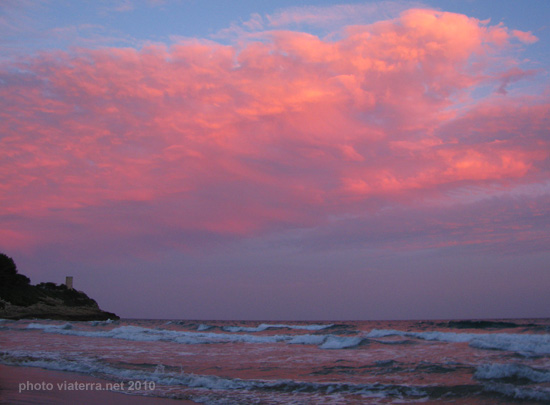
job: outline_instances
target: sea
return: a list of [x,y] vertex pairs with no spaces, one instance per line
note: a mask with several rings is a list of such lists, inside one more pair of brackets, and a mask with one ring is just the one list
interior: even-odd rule
[[359,404],[426,403],[485,404],[550,403],[550,319],[477,320],[286,322],[122,319],[117,321],[73,322],[38,320],[0,320],[0,364],[67,372],[67,384],[78,382],[79,376],[93,377],[103,382],[124,386],[124,394],[131,395],[188,400],[204,404]]

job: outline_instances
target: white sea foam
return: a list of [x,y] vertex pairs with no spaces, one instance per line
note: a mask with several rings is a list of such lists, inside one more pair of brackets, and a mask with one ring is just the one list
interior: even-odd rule
[[229,326],[223,327],[223,330],[231,332],[259,332],[264,331],[268,329],[290,329],[299,330],[316,331],[326,329],[335,325],[331,324],[317,324],[299,325],[277,324],[261,324],[256,327],[249,327]]
[[29,329],[37,329],[46,331],[63,330],[69,330],[73,328],[73,325],[70,323],[66,323],[61,325],[53,324],[30,323],[26,328]]
[[[188,389],[205,389],[209,392],[224,396],[227,391],[237,392],[266,391],[282,393],[296,393],[305,392],[324,395],[331,395],[337,393],[349,393],[374,398],[384,398],[390,396],[395,398],[412,397],[425,399],[428,395],[429,387],[399,385],[316,382],[308,382],[293,380],[263,380],[228,378],[209,375],[199,375],[182,372],[169,372],[162,364],[153,369],[146,370],[122,368],[114,364],[106,363],[96,358],[81,356],[70,358],[64,358],[62,353],[19,351],[0,351],[0,364],[19,366],[37,367],[50,370],[76,372],[111,380],[122,381],[127,380],[154,381],[157,385],[168,387],[165,392],[169,392],[178,386]],[[480,380],[490,380],[514,377],[528,379],[534,382],[549,382],[548,370],[538,370],[522,365],[498,364],[488,364],[477,367],[475,377]],[[545,387],[520,386],[490,381],[483,384],[485,391],[498,393],[513,399],[546,402],[550,400],[550,390]],[[157,395],[163,395],[158,390]]]
[[163,341],[184,344],[246,343],[268,344],[279,343],[302,345],[317,345],[322,349],[344,349],[356,347],[363,341],[363,337],[357,336],[350,337],[321,334],[317,335],[308,334],[288,335],[259,335],[228,333],[178,331],[163,329],[154,329],[128,325],[100,331],[75,329],[66,325],[56,325],[30,324],[28,329],[40,329],[47,333],[78,336],[108,338],[120,339],[134,341]]
[[288,336],[288,343],[292,344],[307,345],[319,345],[323,343],[327,339],[327,335],[317,335],[305,334],[303,335],[292,335]]
[[381,338],[391,336],[399,336],[415,338],[432,341],[455,342],[469,342],[474,334],[463,333],[445,332],[432,331],[428,332],[411,332],[395,330],[382,330],[374,329],[366,335],[370,338]]
[[493,363],[491,364],[486,364],[478,366],[474,374],[474,378],[483,380],[494,379],[498,379],[517,378],[526,379],[536,383],[550,382],[550,370],[537,369],[521,364],[503,364]]
[[483,387],[485,391],[494,392],[504,395],[508,397],[520,400],[535,401],[543,403],[550,403],[550,390],[545,388],[539,388],[535,389],[515,386],[510,384],[493,384],[487,384]]
[[[394,336],[452,343],[467,343],[473,348],[512,351],[527,356],[550,354],[550,334],[464,333],[431,331],[425,332],[414,332],[394,330],[382,330],[374,329],[366,335],[342,336],[327,334],[294,334],[260,335],[245,333],[223,333],[207,332],[206,326],[200,325],[198,331],[179,331],[158,328],[154,329],[128,325],[115,327],[109,330],[98,330],[80,329],[69,323],[58,325],[31,323],[26,329],[37,329],[47,333],[81,336],[110,338],[134,341],[163,341],[186,344],[239,343],[255,343],[262,344],[279,343],[313,345],[317,345],[322,349],[344,349],[358,346],[367,339],[381,339],[385,337]],[[263,330],[273,327],[281,327],[285,325],[273,324],[262,324],[252,330],[257,331]],[[314,327],[329,327],[329,325],[296,325]],[[238,330],[246,330],[245,327]]]
[[472,347],[483,349],[500,350],[513,351],[527,356],[536,355],[550,354],[550,334],[519,334],[497,333],[488,334],[466,333],[442,332],[435,331],[423,332],[410,332],[395,330],[382,330],[374,329],[365,336],[372,338],[381,338],[391,336],[401,336],[426,340],[431,341],[437,341],[453,343],[459,343],[466,342]]
[[284,336],[266,336],[238,335],[218,333],[202,333],[161,329],[153,329],[135,326],[122,326],[106,331],[98,331],[46,329],[45,332],[79,336],[111,338],[135,341],[165,341],[186,344],[232,343],[238,342],[247,343],[274,343],[286,340]]
[[473,338],[470,342],[470,346],[477,348],[484,349],[502,350],[513,351],[527,356],[534,355],[539,355],[550,354],[550,334],[541,335],[537,334],[488,334]]
[[76,372],[78,373],[100,375],[105,377],[154,381],[158,383],[169,385],[176,385],[181,384],[190,387],[200,387],[214,389],[238,389],[243,388],[229,379],[220,378],[215,376],[198,376],[193,374],[175,373],[167,373],[163,372],[163,367],[157,367],[154,372],[147,372],[138,370],[113,367],[93,359],[87,358],[82,356],[74,359],[63,359],[43,353],[16,351],[11,352],[0,352],[0,363],[7,365],[37,367],[50,370]]
[[356,347],[361,344],[364,340],[364,338],[355,336],[356,337],[338,336],[328,336],[325,340],[319,347],[323,349],[342,349]]
[[108,319],[104,321],[91,321],[88,323],[92,326],[104,326],[109,325],[118,321],[110,320],[112,319]]
[[[153,329],[130,325],[117,327],[107,331],[103,330],[99,331],[75,329],[62,327],[62,325],[52,325],[35,324],[29,329],[41,329],[45,332],[66,335],[120,339],[134,341],[162,341],[186,344],[242,343],[255,343],[260,344],[281,343],[311,345],[321,345],[328,339],[334,336],[328,335],[257,335],[225,333],[178,331],[163,329]],[[346,344],[339,348],[351,347]],[[321,347],[324,348],[337,348],[335,347]]]

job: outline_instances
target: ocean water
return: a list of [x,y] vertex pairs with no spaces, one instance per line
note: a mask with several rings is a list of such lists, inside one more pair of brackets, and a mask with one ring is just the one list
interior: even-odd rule
[[106,382],[132,384],[132,389],[124,392],[133,395],[186,399],[205,404],[360,404],[412,403],[416,402],[472,404],[503,403],[550,403],[550,319],[454,321],[273,322],[149,320],[128,320],[100,322],[68,322],[33,320],[10,321],[0,320],[0,363],[11,366],[32,367],[69,372],[67,381],[78,381],[78,375],[93,376]]

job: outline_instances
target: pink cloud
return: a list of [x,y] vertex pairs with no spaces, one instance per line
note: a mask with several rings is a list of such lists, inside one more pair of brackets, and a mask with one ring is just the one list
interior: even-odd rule
[[530,44],[538,41],[538,38],[530,32],[528,32],[517,30],[512,30],[512,35],[513,35],[522,42],[528,44]]
[[[548,98],[491,98],[472,104],[469,110],[458,115],[456,101],[469,97],[478,88],[498,81],[509,83],[530,74],[518,68],[503,73],[494,64],[496,55],[517,63],[506,52],[516,32],[461,15],[414,8],[397,18],[369,25],[348,27],[343,37],[335,42],[299,32],[279,31],[266,33],[261,42],[250,41],[236,48],[207,41],[186,41],[167,47],[154,45],[139,50],[112,48],[44,53],[2,68],[0,175],[2,190],[0,205],[13,218],[54,219],[123,237],[155,228],[228,235],[247,236],[282,228],[311,227],[326,223],[331,216],[360,215],[372,199],[406,206],[421,195],[436,196],[469,184],[483,186],[495,182],[507,187],[535,182],[548,173]],[[10,221],[1,238],[17,233],[19,240],[28,239]],[[66,228],[55,236],[68,237]]]

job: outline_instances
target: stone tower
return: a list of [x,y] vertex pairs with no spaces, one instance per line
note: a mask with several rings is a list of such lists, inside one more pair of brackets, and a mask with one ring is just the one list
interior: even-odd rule
[[66,276],[66,280],[65,284],[68,289],[72,290],[73,288],[73,276]]

